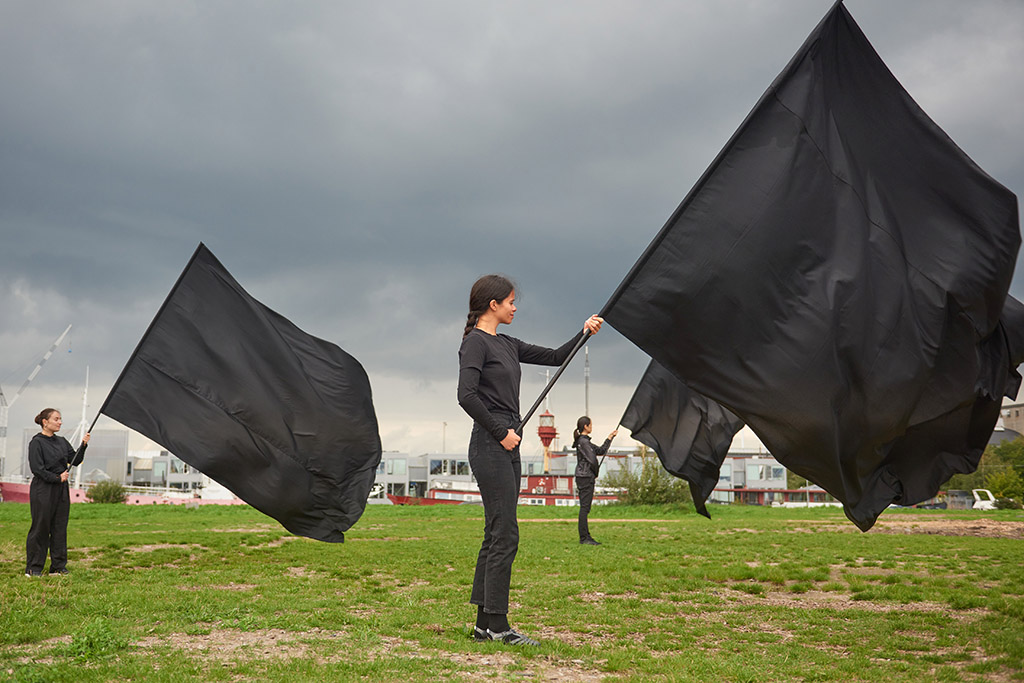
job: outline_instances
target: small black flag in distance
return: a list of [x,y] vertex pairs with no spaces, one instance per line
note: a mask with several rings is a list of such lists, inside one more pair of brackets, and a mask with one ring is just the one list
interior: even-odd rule
[[100,411],[155,441],[297,535],[338,543],[363,512],[381,455],[381,445],[368,377],[357,360],[335,345],[309,335],[250,296],[201,243],[131,357]]
[[[950,475],[978,466],[977,438],[995,425],[998,401],[1015,366],[1013,315],[1001,320],[1020,242],[1016,197],[977,166],[914,102],[882,61],[840,1],[810,35],[625,278],[602,312],[608,322],[691,388],[727,407],[751,427],[780,462],[842,500],[848,517],[864,531],[890,503],[913,504],[932,496]],[[936,451],[941,440],[959,452]]]
[[720,469],[735,435],[743,426],[742,421],[723,406],[688,388],[685,384],[653,360],[646,370],[619,424],[631,430],[633,438],[653,449],[668,472],[689,482],[691,493],[697,512],[710,518],[705,502],[719,482]]

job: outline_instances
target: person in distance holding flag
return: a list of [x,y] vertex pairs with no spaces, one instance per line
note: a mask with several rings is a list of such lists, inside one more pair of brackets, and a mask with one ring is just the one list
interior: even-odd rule
[[612,439],[617,435],[617,429],[612,432],[601,446],[595,447],[591,440],[592,422],[589,416],[583,416],[578,419],[573,444],[577,454],[577,464],[575,472],[575,481],[580,505],[578,521],[579,543],[586,545],[601,545],[589,534],[588,519],[600,466],[596,456],[605,455],[610,447]]

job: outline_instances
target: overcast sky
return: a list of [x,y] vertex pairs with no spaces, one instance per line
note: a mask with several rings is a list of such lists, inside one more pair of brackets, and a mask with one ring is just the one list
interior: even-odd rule
[[[558,346],[600,309],[641,252],[829,7],[833,0],[602,2],[189,2],[124,1],[59,3],[0,0],[0,383],[9,401],[58,334],[71,322],[74,331],[11,410],[8,460],[21,449],[21,433],[42,406],[62,408],[68,437],[79,420],[86,366],[90,367],[90,420],[198,242],[203,241],[252,294],[308,332],[337,343],[361,361],[370,377],[385,450],[465,452],[471,421],[456,404],[457,357],[470,286],[478,275],[502,271],[518,281],[519,312],[508,333],[534,343]],[[1024,183],[1024,4],[1018,0],[848,0],[845,4],[897,78],[930,116],[985,170],[1019,196]],[[589,408],[599,437],[615,426],[648,359],[608,325],[589,345],[592,376]],[[564,436],[584,410],[582,353],[551,394],[551,408]],[[543,369],[526,366],[522,388],[524,411],[543,387]],[[524,452],[540,452],[535,420],[527,429]],[[1024,299],[1024,280],[1018,274],[1010,291]],[[118,426],[102,417],[96,428]]]

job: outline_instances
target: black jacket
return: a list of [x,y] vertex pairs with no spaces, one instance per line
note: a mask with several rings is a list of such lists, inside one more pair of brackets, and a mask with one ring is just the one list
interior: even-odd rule
[[519,395],[522,363],[552,366],[559,366],[567,357],[583,334],[583,330],[556,350],[530,344],[504,334],[493,335],[474,328],[463,340],[459,352],[460,370],[457,395],[459,404],[471,418],[485,429],[499,442],[506,437],[509,429],[507,423],[492,413],[497,412],[519,415]]
[[60,483],[60,474],[67,470],[69,465],[79,465],[82,461],[87,445],[83,443],[76,453],[67,440],[57,435],[49,436],[39,433],[30,440],[28,459],[30,470],[34,476],[49,483]]
[[595,448],[593,445],[589,435],[581,435],[576,444],[577,464],[575,472],[575,477],[582,478],[596,478],[599,470],[599,465],[596,456],[602,456],[606,454],[611,444],[611,439],[606,439],[604,443],[599,447]]

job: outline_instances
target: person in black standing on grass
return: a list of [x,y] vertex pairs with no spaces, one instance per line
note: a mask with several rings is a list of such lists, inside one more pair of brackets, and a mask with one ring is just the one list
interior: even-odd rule
[[26,543],[26,576],[41,576],[49,549],[50,557],[50,574],[67,574],[67,529],[70,507],[69,484],[69,467],[81,464],[91,434],[85,433],[77,453],[67,440],[55,433],[61,429],[62,421],[60,412],[52,408],[46,408],[34,420],[41,428],[41,432],[33,437],[29,444],[28,463],[33,476],[30,486],[30,504],[31,524]]
[[592,422],[588,416],[583,416],[578,419],[573,444],[577,454],[577,464],[575,472],[575,482],[580,505],[578,523],[579,543],[587,545],[601,545],[589,535],[588,516],[591,509],[596,479],[599,472],[597,457],[605,455],[610,447],[612,439],[617,435],[617,430],[612,432],[601,446],[595,448],[591,440]]
[[[474,636],[478,640],[495,640],[514,645],[539,645],[537,641],[512,629],[508,620],[508,610],[511,569],[518,547],[519,536],[516,512],[521,476],[519,424],[520,363],[557,366],[566,359],[582,336],[583,330],[558,349],[535,346],[497,332],[498,325],[512,323],[516,310],[514,284],[501,275],[489,275],[479,278],[471,289],[467,321],[459,354],[460,364],[458,403],[474,421],[468,455],[471,468],[479,486],[485,514],[484,539],[477,559],[470,602],[478,607]],[[596,334],[604,320],[592,315],[584,325],[584,329]]]

